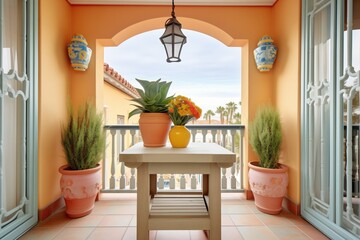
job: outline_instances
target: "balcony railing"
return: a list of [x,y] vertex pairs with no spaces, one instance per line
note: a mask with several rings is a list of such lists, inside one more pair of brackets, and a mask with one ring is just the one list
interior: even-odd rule
[[[104,155],[103,168],[103,177],[102,192],[112,192],[116,193],[127,192],[136,192],[136,169],[125,167],[124,163],[118,160],[119,153],[138,142],[142,142],[138,125],[105,125],[104,128],[106,135],[106,149]],[[243,191],[243,151],[244,125],[234,124],[230,125],[186,125],[191,132],[191,138],[192,142],[212,142],[217,143],[231,151],[236,153],[236,161],[231,168],[221,169],[221,182],[222,192],[239,192]],[[159,174],[157,177],[158,185],[157,183],[158,191],[197,191],[201,190],[202,182],[202,176],[198,174]]]

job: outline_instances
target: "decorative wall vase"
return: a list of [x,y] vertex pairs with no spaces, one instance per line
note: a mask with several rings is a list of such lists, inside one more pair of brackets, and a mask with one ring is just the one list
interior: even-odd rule
[[167,113],[140,113],[139,125],[144,147],[162,147],[166,145],[166,143],[171,124],[171,119]]
[[86,46],[88,45],[86,40],[82,35],[78,34],[73,36],[71,42],[68,46],[68,55],[70,59],[73,69],[79,71],[84,71],[88,68],[88,64],[89,64],[92,52],[92,50],[88,47]]
[[254,56],[257,67],[260,72],[270,71],[270,69],[272,69],[273,64],[275,61],[277,53],[277,48],[273,43],[273,39],[269,36],[264,36],[259,40],[258,45],[258,46],[254,51]]
[[265,213],[272,214],[279,214],[282,210],[282,201],[284,196],[285,196],[288,183],[288,167],[280,163],[280,168],[276,169],[263,168],[258,166],[258,162],[251,162],[247,165],[249,166],[249,175],[248,173],[250,187],[254,195],[256,207],[261,211]]
[[184,126],[180,125],[177,125],[170,129],[169,136],[170,142],[173,148],[186,148],[189,143],[191,135],[189,130]]
[[83,170],[69,170],[67,164],[59,168],[59,171],[62,175],[60,181],[60,185],[62,194],[65,200],[66,206],[66,214],[71,218],[77,218],[85,216],[91,213],[91,212],[94,207],[95,200],[98,194],[101,187],[101,167],[98,163],[98,166],[94,168]]

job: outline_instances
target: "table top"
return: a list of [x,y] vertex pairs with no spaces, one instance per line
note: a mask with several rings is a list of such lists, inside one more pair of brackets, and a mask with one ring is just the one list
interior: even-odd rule
[[236,161],[236,154],[215,143],[190,143],[187,148],[172,148],[170,144],[163,147],[144,147],[142,141],[129,148],[125,150],[119,154],[119,161],[127,163],[209,163],[230,164],[230,165]]

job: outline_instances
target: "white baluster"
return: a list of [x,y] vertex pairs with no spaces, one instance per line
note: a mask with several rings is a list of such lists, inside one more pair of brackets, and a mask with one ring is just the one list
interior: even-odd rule
[[221,131],[222,133],[222,146],[225,147],[226,147],[226,140],[227,130],[223,130]]
[[163,174],[160,174],[160,176],[158,182],[158,189],[164,189],[164,181]]
[[115,187],[115,161],[116,157],[115,150],[115,139],[116,131],[115,129],[111,129],[110,131],[112,138],[112,146],[111,151],[112,149],[112,154],[111,169],[110,185],[110,189],[114,189]]
[[226,172],[226,168],[221,168],[222,174],[222,181],[221,179],[222,183],[222,189],[227,189],[227,183]]
[[231,189],[236,189],[236,185],[235,170],[235,162],[231,168]]
[[[120,168],[121,177],[120,178],[120,184],[119,188],[121,189],[125,189],[126,187],[126,182],[125,169],[125,165],[122,161]],[[121,129],[120,131],[121,141],[120,139],[121,143],[120,151],[123,151],[125,147],[124,144],[125,141],[124,140],[126,132],[126,130],[125,129]],[[120,145],[119,142],[118,145]]]
[[186,183],[185,176],[186,175],[182,174],[180,180],[180,189],[186,189]]
[[231,151],[234,152],[235,152],[235,137],[236,131],[237,130],[233,129],[231,131],[230,129],[231,137]]
[[196,189],[197,185],[196,187],[197,183],[195,174],[192,174],[191,179],[191,189]]
[[120,171],[121,175],[120,180],[120,189],[125,189],[126,185],[125,170],[125,165],[123,161],[121,164]]
[[135,143],[135,138],[136,130],[130,130],[131,138],[131,145],[132,147]]
[[243,142],[244,133],[244,129],[241,129],[240,132],[240,147],[239,156],[240,160],[239,169],[240,167],[239,172],[240,172],[239,177],[240,183],[240,187],[242,190],[244,186],[243,182],[243,178],[242,169],[244,169],[244,164],[243,155],[244,149],[243,151],[244,140]]
[[191,131],[192,138],[192,142],[196,142],[195,141],[197,130],[193,129]]
[[175,179],[174,174],[171,174],[170,181],[170,189],[175,189]]
[[212,129],[211,132],[212,138],[212,142],[215,143],[216,142],[215,139],[217,131],[216,129]]
[[135,173],[135,168],[131,168],[131,172],[130,183],[130,189],[134,189],[136,188]]
[[202,130],[203,140],[204,144],[206,141],[207,130],[203,129],[205,130]]

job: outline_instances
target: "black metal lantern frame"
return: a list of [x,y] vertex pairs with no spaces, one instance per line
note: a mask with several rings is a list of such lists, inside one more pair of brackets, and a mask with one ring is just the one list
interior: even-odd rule
[[174,1],[175,0],[172,0],[172,11],[171,15],[172,17],[168,19],[165,23],[165,30],[164,34],[160,37],[160,39],[165,48],[165,49],[167,56],[167,62],[179,62],[181,61],[180,56],[183,45],[186,43],[186,36],[182,33],[181,28],[181,24],[176,18],[174,8],[175,10]]

